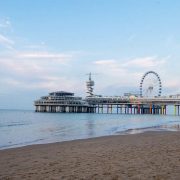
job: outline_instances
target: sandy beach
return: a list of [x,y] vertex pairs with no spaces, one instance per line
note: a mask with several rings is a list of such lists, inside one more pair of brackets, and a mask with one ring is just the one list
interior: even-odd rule
[[77,140],[73,141],[40,145],[34,145],[18,148],[3,150],[0,151],[0,179],[58,179],[90,179],[88,180],[97,179],[158,179],[175,179],[180,180],[180,132],[144,132],[146,133],[131,135],[122,135],[96,138],[84,140]]

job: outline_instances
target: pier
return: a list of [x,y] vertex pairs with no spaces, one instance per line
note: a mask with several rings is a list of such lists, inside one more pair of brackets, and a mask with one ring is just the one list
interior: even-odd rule
[[138,97],[140,98],[132,97],[87,97],[87,98],[83,100],[82,98],[78,97],[74,97],[74,93],[60,92],[54,92],[54,94],[50,93],[49,96],[44,96],[43,98],[42,96],[40,100],[35,101],[36,111],[37,112],[50,112],[73,113],[103,113],[110,114],[114,113],[119,114],[157,114],[166,115],[167,113],[167,107],[170,106],[174,106],[174,115],[180,115],[180,98],[166,97],[146,98]]
[[[152,71],[147,71],[143,76],[140,83],[140,96],[135,95],[123,96],[110,96],[94,95],[93,91],[93,87],[95,84],[91,77],[91,73],[88,74],[89,78],[86,83],[87,91],[87,95],[85,99],[78,97],[74,96],[74,93],[62,91],[53,92],[49,93],[49,95],[41,97],[40,99],[35,101],[34,104],[36,108],[35,111],[38,112],[49,112],[72,113],[96,113],[101,114],[99,113],[114,114],[112,113],[121,114],[152,114],[167,115],[167,108],[172,105],[174,109],[173,115],[180,115],[180,95],[170,96],[161,96],[162,84],[159,76],[156,72]],[[145,88],[144,84],[148,76],[153,75],[157,80],[157,84],[153,85],[152,83]],[[157,92],[157,96],[151,95],[154,93],[156,85],[158,85]]]
[[95,113],[103,113],[110,114],[114,113],[119,114],[157,114],[166,115],[167,113],[167,107],[169,106],[173,106],[174,108],[174,115],[180,115],[180,98],[166,97],[147,98],[125,97],[89,97],[85,99],[90,105],[95,107]]

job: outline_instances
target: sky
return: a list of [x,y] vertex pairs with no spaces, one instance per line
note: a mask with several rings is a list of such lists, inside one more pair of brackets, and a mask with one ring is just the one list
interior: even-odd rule
[[141,0],[48,0],[33,0],[29,1],[17,0],[0,0],[0,109],[34,109],[33,104],[35,100],[47,94],[52,91],[60,91],[60,90],[73,92],[78,96],[86,97],[86,88],[85,83],[88,78],[87,73],[91,72],[95,75],[91,76],[95,82],[94,93],[104,95],[122,95],[126,92],[139,92],[139,85],[142,77],[145,72],[152,70],[158,73],[162,82],[162,95],[176,94],[180,92],[180,10],[180,1],[176,0],[153,0],[149,1]]

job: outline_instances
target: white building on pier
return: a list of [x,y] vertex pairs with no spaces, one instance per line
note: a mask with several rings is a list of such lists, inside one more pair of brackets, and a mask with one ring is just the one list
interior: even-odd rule
[[84,113],[93,112],[94,108],[91,106],[85,101],[80,97],[78,97],[74,96],[74,93],[62,91],[59,91],[55,92],[50,92],[48,96],[44,96],[34,102],[34,103],[36,107],[36,112],[58,112],[79,113],[86,112]]

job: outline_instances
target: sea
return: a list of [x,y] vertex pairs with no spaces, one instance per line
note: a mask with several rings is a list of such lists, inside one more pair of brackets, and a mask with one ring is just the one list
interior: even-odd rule
[[103,136],[115,135],[119,135],[139,133],[146,131],[176,131],[180,129],[180,116],[174,116],[173,113],[169,113],[166,115],[158,115],[118,114],[102,114],[80,113],[38,113],[31,110],[0,110],[0,149],[5,149],[25,146],[35,144],[43,144],[57,142],[67,141],[80,139],[84,139]]

